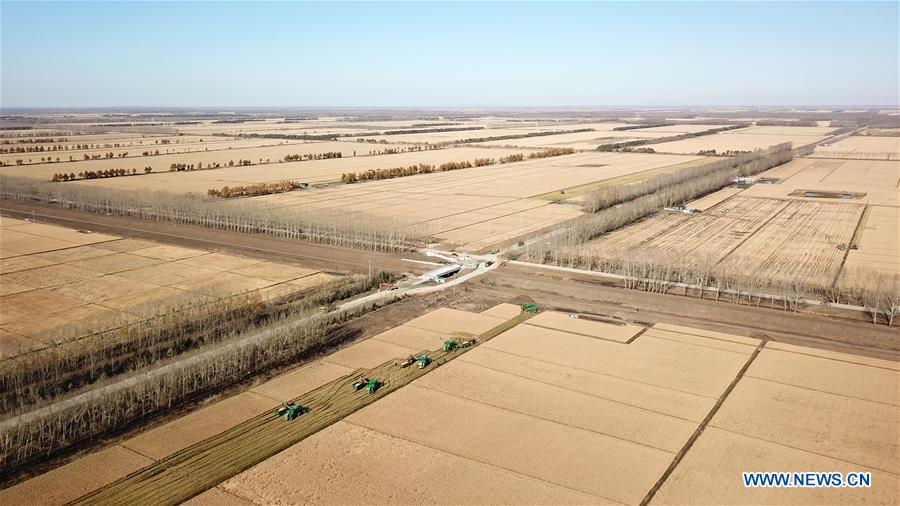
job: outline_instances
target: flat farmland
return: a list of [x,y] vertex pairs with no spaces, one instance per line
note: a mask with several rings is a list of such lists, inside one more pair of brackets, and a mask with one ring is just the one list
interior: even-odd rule
[[[900,208],[900,161],[816,159],[812,158],[799,158],[759,174],[758,178],[771,178],[781,180],[774,184],[755,184],[740,194],[744,196],[829,202],[847,204],[868,204]],[[847,199],[806,197],[795,194],[798,190],[842,193],[846,192],[864,194],[858,198]]]
[[272,206],[323,209],[340,209],[395,219],[400,226],[423,226],[435,237],[471,250],[479,250],[581,215],[580,209],[575,206],[555,203],[552,199],[539,198],[548,192],[577,191],[581,187],[602,181],[615,181],[623,177],[639,180],[642,173],[649,173],[696,160],[696,157],[627,153],[600,153],[592,152],[448,172],[376,181],[258,197],[253,199]]
[[817,158],[832,158],[900,160],[900,137],[858,136],[851,136],[837,142],[817,147],[810,157]]
[[[384,149],[392,146],[334,142],[314,142],[273,148],[255,148],[241,151],[271,156],[274,148],[285,154],[325,152],[331,150],[342,150],[348,152],[345,158],[292,162],[272,163],[239,167],[222,167],[217,169],[174,172],[166,170],[147,175],[86,180],[60,184],[81,184],[133,190],[168,191],[205,194],[209,188],[220,188],[224,186],[238,186],[287,180],[298,180],[309,183],[331,183],[339,181],[343,173],[383,168],[402,167],[424,163],[435,165],[447,162],[468,161],[484,157],[500,157],[515,153],[527,153],[528,150],[514,149],[453,148],[386,155],[360,156],[370,149]],[[238,150],[202,153],[203,157],[225,161],[241,159]],[[185,156],[171,155],[173,159],[185,160]],[[357,151],[357,157],[352,157],[353,151]]]
[[[15,176],[50,179],[54,173],[75,173],[120,168],[137,171],[139,176],[90,180],[90,184],[98,184],[129,188],[142,188],[136,178],[151,178],[160,176],[143,174],[145,167],[150,166],[155,173],[169,173],[172,163],[196,164],[201,163],[205,166],[217,163],[224,166],[217,170],[231,170],[250,169],[262,173],[276,165],[287,155],[341,152],[343,157],[365,156],[371,152],[392,148],[403,149],[400,145],[381,144],[377,145],[326,141],[318,142],[281,143],[271,139],[246,140],[226,141],[214,150],[141,157],[116,158],[90,161],[64,162],[23,166],[12,166],[0,168],[0,173]],[[230,163],[237,164],[241,159],[248,160],[254,165],[247,167],[225,167]],[[283,179],[294,179],[298,177],[285,176],[244,182],[265,182]],[[346,171],[355,163],[344,159],[341,167]],[[424,162],[435,157],[432,153],[419,154]],[[190,184],[186,179],[179,179],[179,186],[184,182]],[[311,162],[295,162],[291,167],[297,167],[296,163],[307,164]],[[242,147],[228,148],[231,143]],[[185,176],[183,172],[169,176]],[[340,179],[340,173],[335,171],[336,179]],[[203,193],[212,185],[202,188]],[[319,160],[319,162],[343,160]],[[131,184],[123,183],[127,179]]]
[[792,142],[795,147],[816,142],[826,137],[828,129],[824,129],[820,127],[750,127],[742,129],[658,144],[650,144],[646,146],[662,153],[671,153],[692,154],[700,151],[715,150],[720,153],[727,151],[749,151],[766,148],[770,146],[786,142]]
[[[895,363],[662,323],[652,326],[629,342],[615,342],[616,330],[603,323],[579,320],[572,333],[559,329],[573,324],[549,311],[545,327],[523,322],[398,389],[243,471],[228,476],[195,499],[198,504],[268,504],[284,502],[311,504],[516,503],[539,504],[640,504],[659,481],[663,484],[651,503],[779,503],[784,504],[869,503],[897,504],[898,444],[894,436],[900,428],[900,368]],[[61,504],[178,455],[214,451],[257,437],[237,426],[264,419],[279,399],[297,397],[334,382],[343,388],[351,369],[327,356],[318,361],[32,479],[0,492],[0,501],[21,504]],[[351,346],[373,341],[409,346],[440,346],[441,339],[467,329],[478,333],[504,319],[485,314],[508,311],[507,304],[479,314],[443,308]],[[872,471],[873,487],[866,489],[755,489],[742,487],[739,472],[747,469]],[[662,479],[678,453],[687,450],[683,459]],[[688,447],[689,439],[703,423],[699,437]],[[300,427],[309,419],[300,417],[290,427]],[[236,440],[221,439],[230,430]]]
[[862,220],[856,238],[857,249],[850,249],[844,267],[853,278],[853,270],[874,272],[881,275],[886,274],[900,275],[900,216],[900,211],[897,207],[869,206]]
[[593,240],[588,246],[595,254],[632,255],[671,260],[689,258],[715,265],[725,263],[749,270],[766,280],[797,279],[827,285],[839,274],[844,257],[844,252],[849,245],[865,206],[832,203],[749,198],[737,196],[725,200],[700,214],[663,213]]
[[[897,386],[900,379],[896,363],[771,342],[761,352],[699,438],[656,495],[654,502],[661,504],[701,503],[718,504],[896,504],[900,498],[900,471],[897,434],[900,430],[900,406]],[[824,469],[846,473],[865,471],[872,472],[872,488],[744,488],[740,473],[748,470],[782,470],[819,472]]]
[[[158,150],[161,155],[149,155],[142,158],[143,166],[154,165],[153,161],[164,155],[171,154],[249,148],[293,144],[304,144],[304,141],[291,141],[260,138],[239,140],[210,136],[175,136],[151,137],[147,136],[136,138],[116,138],[106,142],[94,144],[86,149],[73,149],[78,144],[91,144],[79,142],[77,137],[69,137],[67,143],[54,143],[47,146],[69,146],[71,149],[32,153],[10,153],[0,155],[0,160],[9,165],[16,165],[16,160],[22,159],[25,164],[40,164],[41,157],[61,158],[59,163],[54,161],[49,165],[54,166],[69,161],[70,156],[83,167],[81,170],[91,170],[99,160],[84,160],[84,155],[104,155],[110,152],[114,153],[116,162],[122,160],[121,154],[126,153],[129,158],[142,156],[144,151],[154,152]],[[104,146],[107,144],[119,144],[119,147]],[[164,139],[170,143],[160,144]],[[164,169],[160,165],[158,170]]]
[[325,283],[337,276],[298,266],[273,262],[94,233],[85,233],[62,227],[4,218],[0,225],[0,328],[3,332],[0,341],[0,356],[7,357],[115,327],[124,323],[151,317],[163,311],[246,292],[258,292],[263,299],[301,291]]

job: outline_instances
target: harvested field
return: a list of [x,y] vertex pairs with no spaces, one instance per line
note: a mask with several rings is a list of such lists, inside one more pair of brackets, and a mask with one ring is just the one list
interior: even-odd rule
[[[400,145],[382,144],[375,145],[340,142],[315,142],[276,144],[277,140],[267,139],[268,142],[255,141],[251,143],[252,147],[239,147],[248,143],[244,141],[228,141],[239,143],[230,150],[227,145],[206,151],[186,153],[162,154],[156,156],[119,158],[85,161],[64,161],[45,164],[0,167],[0,174],[49,180],[54,173],[74,173],[112,169],[137,170],[137,176],[87,180],[80,181],[92,184],[108,184],[119,188],[164,189],[145,180],[156,180],[163,177],[176,177],[179,185],[192,183],[194,179],[184,176],[199,174],[206,180],[225,180],[222,184],[211,184],[203,188],[203,194],[207,188],[250,183],[269,182],[285,179],[302,179],[311,182],[321,182],[320,178],[312,179],[306,175],[308,169],[316,169],[317,176],[324,169],[319,163],[337,161],[339,167],[332,170],[338,180],[342,171],[350,170],[351,166],[366,166],[388,167],[395,166],[389,157],[358,159],[372,151],[380,151],[391,148],[402,149]],[[299,154],[319,154],[327,152],[341,152],[344,158],[333,160],[321,160],[298,162],[280,162],[285,156]],[[182,164],[195,165],[199,163],[205,167],[217,163],[223,166],[218,169],[172,173],[170,169],[172,164]],[[444,150],[433,152],[416,152],[422,164],[437,157],[433,154]],[[253,165],[246,167],[228,167],[229,163],[237,164],[241,160],[249,160]],[[239,177],[257,173],[261,179],[243,180]],[[154,174],[143,175],[146,166],[152,167]],[[264,174],[285,174],[270,178]],[[399,162],[395,165],[407,165],[412,163]],[[197,189],[185,189],[189,191],[201,192]],[[467,159],[452,157],[457,161]]]
[[856,136],[850,136],[839,141],[817,147],[810,157],[814,158],[851,159],[900,160],[900,137]]
[[589,247],[597,254],[638,255],[672,259],[690,258],[716,265],[726,263],[740,269],[751,265],[754,274],[773,282],[780,279],[800,279],[812,283],[828,285],[839,274],[846,251],[863,211],[863,207],[836,203],[745,198],[743,193],[713,206],[701,214],[693,215],[663,213],[603,236],[589,243]]
[[[479,346],[447,363],[433,351],[438,367],[398,369],[394,363],[402,354],[377,367],[393,395],[359,396],[366,401],[357,412],[341,412],[328,424],[320,417],[340,403],[318,404],[320,395],[344,398],[347,382],[360,373],[334,364],[332,356],[256,387],[250,393],[231,398],[126,441],[116,448],[135,446],[161,460],[124,479],[127,470],[112,470],[103,482],[78,489],[80,494],[96,490],[89,500],[107,500],[134,492],[162,501],[210,489],[197,497],[196,503],[270,503],[284,501],[322,504],[409,503],[641,503],[731,383],[737,384],[654,498],[653,503],[770,503],[897,502],[898,446],[891,436],[900,428],[899,367],[895,363],[770,342],[755,356],[760,340],[662,323],[654,326],[628,344],[531,325],[543,314],[514,327],[530,315],[519,312],[520,317],[479,338]],[[746,469],[873,471],[874,487],[848,493],[849,489],[746,489],[739,476]],[[441,310],[412,321],[438,331],[406,324],[363,341],[411,345],[438,343],[443,336],[462,331],[483,315]],[[0,500],[32,493],[34,502],[49,503],[58,478],[52,472],[0,492]],[[314,410],[290,424],[274,417],[264,405],[295,396]],[[60,468],[60,473],[92,472],[87,458]],[[246,470],[234,459],[215,455],[239,455],[239,461],[260,462]],[[508,303],[488,310],[492,313],[512,311]],[[542,459],[533,459],[535,446],[540,447]],[[121,476],[121,482],[95,490]],[[190,468],[186,482],[178,472]],[[406,472],[383,472],[388,467]]]
[[351,210],[397,220],[399,224],[423,226],[434,236],[446,242],[464,245],[468,250],[480,250],[581,215],[581,211],[575,206],[553,204],[554,198],[545,198],[548,191],[562,192],[565,198],[583,193],[579,188],[602,181],[620,185],[626,177],[630,183],[666,170],[674,170],[699,158],[693,157],[628,153],[580,153],[571,155],[441,173],[430,174],[258,197],[253,199],[277,207]]
[[812,127],[758,127],[754,126],[725,132],[658,144],[651,144],[642,147],[649,147],[660,153],[671,153],[692,154],[701,151],[715,150],[718,154],[728,151],[751,151],[790,141],[797,147],[813,143],[825,138],[832,128]]
[[856,236],[855,241],[857,248],[849,251],[845,264],[845,269],[849,271],[858,270],[889,274],[900,274],[900,237],[898,233],[900,229],[900,209],[895,207],[877,206],[869,206],[864,216]]
[[693,209],[698,209],[702,211],[705,211],[734,196],[742,192],[743,188],[727,187],[711,194],[689,202],[684,205],[687,207]]
[[0,328],[5,336],[2,352],[5,357],[119,326],[126,322],[153,316],[162,311],[243,292],[279,287],[281,295],[297,292],[323,284],[337,276],[298,266],[169,245],[120,238],[109,235],[82,232],[63,227],[4,218],[0,227],[0,249],[5,255],[0,266]]
[[824,201],[853,204],[868,204],[895,207],[900,207],[900,161],[864,160],[843,160],[800,158],[757,175],[761,178],[777,178],[782,180],[777,184],[755,184],[743,192],[742,196],[788,199],[815,200],[808,197],[790,195],[798,190],[806,190],[828,192],[865,193],[865,198],[848,200],[836,199],[817,199]]
[[[162,167],[160,157],[168,155],[183,154],[181,162],[186,158],[192,159],[186,163],[198,163],[194,156],[213,151],[282,146],[290,144],[298,146],[299,153],[309,148],[304,141],[257,138],[253,139],[230,139],[222,137],[203,136],[113,137],[104,140],[92,142],[81,139],[85,136],[70,136],[66,142],[55,142],[44,147],[59,146],[56,151],[13,153],[0,154],[0,161],[7,165],[16,165],[16,160],[22,160],[24,164],[42,164],[41,159],[47,158],[45,169],[69,161],[79,162],[82,170],[94,170],[95,164],[103,160],[110,161],[124,161],[130,158],[139,158],[132,163],[143,163],[139,170],[148,165],[152,166],[158,170],[168,170],[168,166]],[[85,155],[92,157],[100,155],[100,159],[84,160]],[[105,159],[108,153],[113,153],[114,158],[110,160]],[[0,146],[15,149],[14,146]],[[152,154],[144,155],[145,150]],[[369,152],[360,150],[360,154]],[[123,153],[128,157],[123,160]],[[119,164],[116,168],[124,167]],[[59,158],[59,162],[54,161]]]
[[[352,413],[429,372],[432,368],[422,369],[415,367],[402,369],[389,361],[372,371],[360,371],[337,379],[297,398],[298,403],[312,409],[301,418],[304,423],[286,424],[284,420],[268,411],[149,466],[89,495],[81,497],[78,502],[149,500],[166,503],[183,501],[217,485],[222,481],[335,423]],[[382,379],[383,384],[373,395],[347,387],[359,373]],[[505,321],[486,332],[478,335],[479,342],[483,342],[531,317],[527,312],[511,320]],[[437,365],[469,351],[464,349],[447,352],[438,350],[429,354]],[[273,437],[279,441],[273,445]],[[200,468],[206,472],[197,473]]]
[[[370,145],[359,147],[354,143],[337,143],[324,144],[307,152],[319,153],[343,147],[351,152],[345,158],[277,163],[273,157],[272,162],[258,165],[259,157],[249,159],[255,164],[250,166],[221,167],[216,169],[175,172],[168,171],[169,163],[159,169],[154,166],[154,173],[147,175],[81,180],[62,184],[98,185],[112,188],[206,194],[208,189],[274,182],[285,180],[297,180],[308,183],[331,183],[340,181],[342,173],[416,165],[422,163],[436,165],[447,162],[471,161],[477,158],[498,158],[516,153],[529,152],[522,149],[498,148],[493,149],[465,147],[386,155],[352,157],[353,148],[361,150]],[[240,159],[240,149],[222,152],[204,153],[208,157],[219,156],[219,164]],[[285,155],[304,152],[292,145],[285,148]],[[29,175],[16,172],[10,168],[0,169],[0,173],[15,175]],[[53,164],[46,179],[61,170],[57,164]],[[110,168],[122,168],[122,163],[112,159]],[[195,163],[199,160],[178,159],[178,162]],[[265,159],[271,151],[257,153]],[[380,150],[391,146],[385,145],[373,145]],[[321,143],[307,143],[302,146],[310,147]],[[202,160],[205,166],[209,161]],[[38,177],[32,173],[30,177]],[[139,172],[144,169],[137,167]]]

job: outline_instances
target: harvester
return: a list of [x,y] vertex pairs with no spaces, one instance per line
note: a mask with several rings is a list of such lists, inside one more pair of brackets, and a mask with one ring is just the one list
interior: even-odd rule
[[532,313],[536,313],[538,312],[537,307],[535,304],[530,303],[526,303],[521,306],[523,311]]
[[278,416],[283,416],[286,421],[291,421],[301,415],[310,411],[310,408],[298,404],[293,402],[283,402],[281,406],[275,410],[275,414]]
[[352,385],[354,389],[358,391],[365,387],[368,393],[372,394],[383,384],[374,378],[361,378]]
[[419,369],[423,369],[430,364],[431,360],[427,355],[423,354],[424,355],[419,356],[417,360]]
[[452,351],[458,347],[458,343],[453,339],[449,339],[444,341],[443,346],[443,351],[446,352]]

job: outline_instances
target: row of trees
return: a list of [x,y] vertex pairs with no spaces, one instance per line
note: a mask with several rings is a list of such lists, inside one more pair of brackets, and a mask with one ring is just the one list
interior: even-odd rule
[[220,189],[209,189],[207,193],[209,197],[230,198],[256,196],[287,192],[293,190],[307,187],[307,184],[296,181],[285,180],[271,183],[264,183],[242,186],[224,187]]
[[653,123],[632,125],[616,127],[613,128],[613,131],[628,131],[633,130],[650,128],[671,126],[675,124],[670,122],[656,122],[658,123]]
[[56,345],[16,356],[3,362],[5,366],[0,373],[0,415],[19,413],[101,380],[132,372],[152,365],[162,360],[220,342],[236,331],[244,331],[252,326],[275,320],[287,312],[310,311],[368,290],[384,279],[381,275],[368,281],[364,276],[348,276],[305,290],[265,301],[257,290],[162,311],[151,318],[128,322],[119,327],[83,336],[70,336]]
[[626,152],[635,151],[635,148],[648,144],[656,144],[677,141],[702,136],[715,134],[736,129],[745,128],[750,125],[743,123],[739,124],[731,125],[696,132],[685,133],[653,139],[641,139],[601,145],[597,147],[597,150],[603,152]]
[[[515,153],[497,159],[493,158],[478,158],[471,161],[447,162],[436,166],[428,164],[422,164],[381,169],[371,169],[359,172],[343,173],[341,179],[342,183],[354,183],[362,181],[386,179],[438,172],[442,172],[493,165],[498,163],[503,164],[519,162],[526,159],[525,153]],[[574,153],[574,149],[568,148],[551,148],[544,150],[530,153],[527,158],[534,159],[565,155]]]
[[[138,174],[137,169],[133,168],[130,170],[122,168],[116,169],[109,169],[93,171],[88,171],[80,172],[76,175],[75,173],[57,173],[52,176],[51,182],[60,182],[73,181],[81,179],[92,179],[118,177]],[[152,168],[148,166],[144,168],[144,173],[148,174],[152,172]]]
[[253,199],[221,200],[194,194],[115,189],[96,185],[62,185],[0,174],[0,197],[13,200],[52,202],[61,206],[89,212],[131,217],[152,221],[187,224],[246,233],[257,233],[367,250],[396,252],[408,250],[427,240],[427,232],[423,226],[369,215],[360,216],[361,212],[338,209],[316,209],[298,206],[272,208],[266,202]]
[[[336,331],[344,321],[370,310],[372,305],[344,313],[324,315],[315,310],[285,311],[278,320],[267,321],[265,327],[252,326],[241,332],[232,332],[225,338],[232,344],[213,348],[189,358],[141,374],[138,381],[117,383],[97,389],[93,393],[61,406],[42,408],[6,421],[0,429],[0,471],[7,472],[26,466],[39,459],[44,459],[74,445],[80,444],[135,422],[169,410],[192,400],[204,397],[268,369],[293,362],[341,339],[344,335]],[[368,279],[360,285],[369,285]]]
[[316,160],[340,158],[342,157],[342,153],[338,151],[332,151],[332,152],[301,154],[286,155],[283,159],[284,162],[291,162],[312,160]]
[[758,120],[754,123],[758,126],[784,126],[807,127],[817,127],[819,122],[810,120],[782,119],[765,119],[763,120]]
[[625,226],[660,210],[701,196],[729,185],[737,175],[752,175],[789,161],[794,156],[789,143],[784,143],[767,149],[730,159],[716,160],[702,166],[685,169],[674,174],[657,176],[649,180],[635,184],[601,189],[587,196],[584,204],[586,209],[595,211],[568,222],[554,234],[552,240],[531,243],[529,255],[541,262],[556,258],[564,252],[577,251],[577,246],[600,235]]
[[731,158],[710,161],[698,166],[685,168],[670,174],[663,174],[627,185],[612,185],[600,188],[585,195],[582,205],[586,211],[593,213],[635,198],[646,195],[692,180],[719,173],[726,174],[730,177],[753,175],[793,159],[792,143],[783,143],[766,149],[743,153]]
[[448,142],[452,144],[467,144],[494,141],[527,138],[543,136],[567,134],[595,131],[593,128],[581,128],[581,129],[542,131],[516,134],[469,138]]
[[683,295],[741,304],[779,308],[785,311],[797,311],[807,297],[816,297],[829,303],[850,304],[867,308],[867,314],[872,323],[892,326],[896,316],[900,313],[900,275],[883,273],[865,269],[845,269],[840,283],[821,282],[806,276],[771,277],[758,273],[739,260],[719,263],[716,256],[704,257],[647,253],[640,256],[614,256],[599,254],[568,254],[564,253],[555,260],[560,265],[603,272],[623,276],[622,283],[626,288],[651,292]]

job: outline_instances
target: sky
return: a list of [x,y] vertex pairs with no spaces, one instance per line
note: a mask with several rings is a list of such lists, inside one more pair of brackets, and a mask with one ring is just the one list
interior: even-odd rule
[[0,107],[144,107],[465,107],[817,105],[897,105],[900,101],[899,2],[737,2],[455,3],[119,2],[0,2]]

